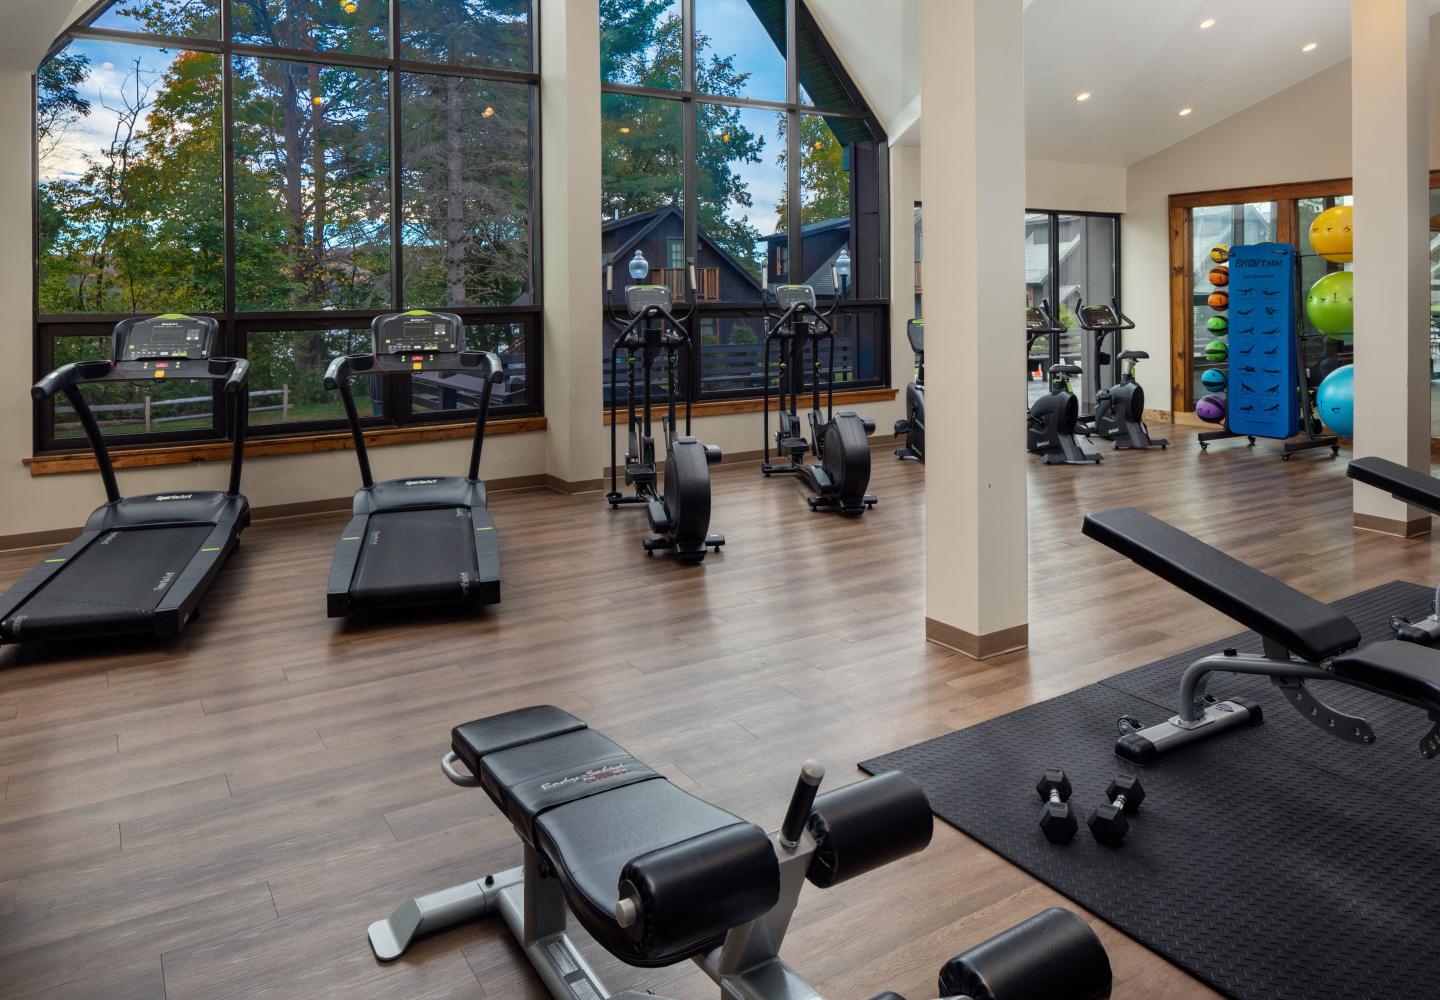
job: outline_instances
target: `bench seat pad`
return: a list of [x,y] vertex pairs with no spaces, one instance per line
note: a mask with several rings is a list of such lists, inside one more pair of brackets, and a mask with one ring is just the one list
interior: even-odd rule
[[1082,533],[1104,544],[1243,625],[1310,662],[1318,663],[1361,644],[1360,631],[1350,619],[1303,593],[1136,508],[1119,508],[1086,516]]
[[1428,474],[1414,470],[1389,460],[1375,457],[1364,457],[1352,461],[1347,468],[1347,474],[1350,478],[1388,493],[1400,500],[1423,508],[1435,514],[1440,514],[1440,481]]
[[[770,909],[778,896],[778,863],[765,831],[677,787],[604,736],[558,708],[541,706],[471,722],[452,731],[452,747],[522,839],[553,865],[571,911],[596,941],[625,963],[648,967],[669,965],[719,946],[728,930]],[[666,876],[680,876],[657,888],[640,878],[641,889],[656,889],[647,897],[652,917],[640,930],[621,928],[613,916],[623,877],[635,877],[627,866],[646,857],[665,865]],[[686,845],[704,838],[703,850],[687,852]]]
[[1424,645],[1394,640],[1374,643],[1356,651],[1336,657],[1329,666],[1335,674],[1353,683],[1417,706],[1433,713],[1440,713],[1440,650]]

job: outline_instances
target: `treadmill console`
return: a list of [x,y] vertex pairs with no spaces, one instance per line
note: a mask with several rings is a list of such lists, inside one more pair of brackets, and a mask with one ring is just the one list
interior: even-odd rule
[[627,287],[626,292],[627,306],[632,317],[638,317],[647,314],[653,307],[669,312],[673,310],[673,295],[669,287],[658,285],[635,285]]
[[817,305],[817,300],[814,288],[808,285],[784,284],[775,287],[774,292],[777,304],[782,311],[786,311],[796,306],[802,306],[811,311],[816,311]]
[[462,350],[463,334],[463,322],[455,315],[416,310],[405,313],[377,317],[373,326],[374,353],[378,356],[410,354],[456,354]]
[[1110,304],[1095,304],[1081,307],[1080,313],[1084,324],[1087,328],[1103,330],[1121,329],[1124,325]]
[[114,359],[117,363],[162,360],[205,360],[211,356],[218,327],[214,319],[203,317],[192,317],[180,314],[167,314],[149,318],[127,320],[117,326],[114,335]]

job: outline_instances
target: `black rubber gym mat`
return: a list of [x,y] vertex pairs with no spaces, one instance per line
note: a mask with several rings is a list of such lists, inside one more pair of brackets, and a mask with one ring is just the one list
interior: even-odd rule
[[[1174,714],[1181,670],[1200,656],[1229,647],[1259,651],[1258,638],[1245,634],[1232,636],[1003,717],[860,764],[870,774],[902,769],[922,784],[937,815],[1226,995],[1244,1000],[1434,1000],[1440,993],[1440,856],[1435,829],[1440,817],[1440,761],[1423,761],[1416,745],[1431,724],[1420,710],[1340,685],[1316,685],[1321,698],[1371,721],[1378,739],[1370,748],[1343,743],[1313,728],[1263,679],[1216,674],[1210,689],[1221,697],[1251,697],[1264,705],[1265,724],[1196,745],[1147,769],[1133,768],[1113,756],[1116,718],[1132,714],[1148,724]],[[1397,581],[1335,603],[1356,622],[1367,640],[1389,636],[1389,615],[1426,615],[1434,590]],[[1083,825],[1117,773],[1138,773],[1148,795],[1123,846],[1098,846]],[[1043,769],[1059,767],[1070,775],[1081,830],[1070,845],[1051,846],[1036,826],[1041,804],[1033,786]]]

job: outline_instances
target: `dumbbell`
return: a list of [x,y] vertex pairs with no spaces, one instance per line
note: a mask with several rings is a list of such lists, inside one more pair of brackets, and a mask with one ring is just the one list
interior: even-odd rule
[[1072,793],[1071,781],[1063,770],[1046,770],[1037,783],[1036,790],[1039,796],[1045,803],[1039,818],[1039,825],[1047,840],[1054,844],[1067,844],[1073,839],[1078,829],[1078,822],[1068,803]]
[[1130,775],[1119,775],[1111,781],[1107,788],[1106,796],[1110,801],[1096,809],[1089,819],[1088,825],[1097,843],[1108,846],[1117,846],[1123,841],[1129,829],[1127,814],[1135,814],[1145,799],[1146,793],[1137,777]]

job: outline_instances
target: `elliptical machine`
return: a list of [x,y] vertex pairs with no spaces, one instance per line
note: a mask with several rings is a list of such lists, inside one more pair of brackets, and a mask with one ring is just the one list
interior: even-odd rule
[[[613,285],[613,264],[607,266],[607,312],[620,333],[612,349],[609,408],[611,420],[611,487],[606,499],[613,510],[625,505],[645,505],[654,537],[644,540],[644,550],[652,558],[656,551],[673,551],[682,563],[700,564],[710,550],[717,552],[726,543],[723,535],[708,533],[711,511],[710,466],[723,458],[720,447],[703,445],[691,435],[691,400],[685,400],[685,434],[679,434],[676,397],[680,352],[684,351],[687,380],[693,369],[695,354],[688,324],[695,312],[693,261],[686,269],[688,311],[682,321],[673,314],[673,294],[668,286],[641,284],[650,274],[650,265],[639,250],[627,268],[636,284],[626,287],[627,316],[620,316],[608,301]],[[652,365],[663,354],[667,368],[667,412],[661,419],[667,446],[663,494],[658,490],[657,463],[652,421]],[[624,459],[625,484],[634,488],[632,496],[621,493],[618,482],[618,376],[622,351],[627,354],[627,449]],[[637,400],[637,366],[643,369],[643,390]]]
[[[1145,351],[1119,351],[1115,358],[1116,382],[1109,388],[1096,390],[1094,416],[1079,430],[1087,437],[1096,436],[1113,443],[1114,448],[1128,450],[1145,450],[1153,447],[1168,448],[1168,440],[1151,438],[1144,420],[1144,391],[1134,376],[1138,361],[1150,359]],[[1081,307],[1078,319],[1081,328],[1094,335],[1097,364],[1103,364],[1109,357],[1104,351],[1106,338],[1113,336],[1115,349],[1121,348],[1121,332],[1134,329],[1135,324],[1119,310],[1118,299],[1112,299],[1110,304],[1094,304]]]
[[915,460],[924,463],[924,318],[917,318],[909,321],[906,334],[916,358],[918,371],[916,379],[907,386],[906,399],[906,418],[895,423],[894,429],[896,437],[905,436],[905,446],[895,450],[895,455],[902,460]]
[[[838,294],[826,312],[819,311],[813,286],[786,284],[770,289],[766,281],[765,309],[767,320],[764,371],[764,416],[765,458],[761,467],[765,477],[785,473],[799,477],[815,494],[807,498],[812,511],[834,511],[848,517],[859,517],[878,502],[876,497],[867,493],[872,460],[868,440],[876,425],[852,412],[833,413],[835,335],[831,319],[839,303]],[[810,430],[819,464],[808,464],[803,460],[812,447],[803,434],[798,409],[799,396],[806,391],[805,354],[808,346],[812,355]],[[777,346],[779,427],[773,438],[780,461],[772,463],[770,423],[771,345]],[[827,401],[822,423],[821,404],[822,372],[826,382]],[[829,342],[828,363],[820,363],[821,344]],[[771,298],[780,312],[771,311]]]
[[[1103,460],[1099,454],[1086,452],[1076,438],[1079,409],[1078,399],[1071,390],[1070,378],[1081,375],[1081,367],[1071,364],[1055,364],[1049,369],[1049,393],[1037,400],[1028,412],[1027,447],[1029,452],[1043,456],[1047,465],[1074,465],[1097,464]],[[1031,344],[1040,336],[1057,336],[1068,332],[1068,328],[1055,320],[1049,309],[1048,300],[1042,300],[1041,305],[1028,307],[1026,314],[1027,337]]]

